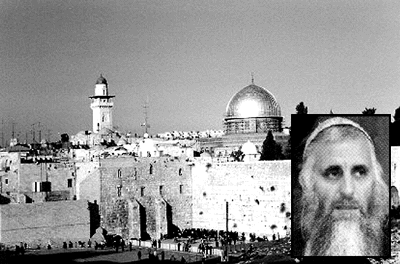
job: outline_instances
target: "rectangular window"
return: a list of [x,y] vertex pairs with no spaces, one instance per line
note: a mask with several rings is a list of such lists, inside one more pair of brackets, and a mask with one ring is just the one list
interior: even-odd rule
[[183,185],[180,185],[179,188],[180,195],[181,194],[183,193]]
[[144,191],[145,187],[141,187],[141,197],[145,196],[144,195]]
[[118,187],[117,185],[117,196],[120,197],[121,197],[121,193],[122,187],[120,184]]
[[9,181],[6,177],[5,180],[5,184],[8,185]]
[[47,181],[43,182],[41,182],[40,185],[41,187],[40,188],[42,192],[51,192],[51,182]]
[[160,195],[163,195],[163,187],[161,184],[159,187],[159,191]]
[[117,171],[118,178],[121,178],[122,174],[121,169],[118,169],[118,173]]
[[67,186],[68,188],[72,188],[72,179],[67,179]]
[[40,192],[41,190],[40,186],[40,182],[33,182],[32,185],[32,191],[35,192]]

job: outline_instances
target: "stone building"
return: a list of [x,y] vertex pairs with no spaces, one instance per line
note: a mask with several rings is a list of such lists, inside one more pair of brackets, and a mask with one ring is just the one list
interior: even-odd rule
[[167,234],[178,228],[192,228],[192,163],[173,158],[134,158],[126,157],[103,160],[99,168],[100,178],[100,210],[102,227],[110,232],[122,235],[127,238],[135,237],[144,239],[149,238],[159,238],[161,234]]
[[0,194],[3,198],[0,203],[26,203],[46,201],[71,200],[76,196],[75,183],[76,170],[75,163],[66,161],[62,162],[56,160],[49,156],[36,156],[24,155],[18,152],[0,152]]

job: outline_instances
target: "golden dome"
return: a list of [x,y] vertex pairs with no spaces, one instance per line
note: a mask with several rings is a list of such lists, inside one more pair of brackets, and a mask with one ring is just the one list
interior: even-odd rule
[[280,107],[272,93],[261,87],[251,84],[241,90],[232,97],[229,102],[226,109],[226,118],[240,118],[263,117],[281,117],[281,112]]

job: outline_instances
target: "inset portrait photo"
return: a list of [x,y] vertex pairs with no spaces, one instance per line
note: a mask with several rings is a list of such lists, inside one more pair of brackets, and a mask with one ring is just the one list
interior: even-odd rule
[[389,135],[390,115],[304,115],[291,115],[292,169],[292,257],[321,256],[352,256],[375,257],[390,257],[390,238],[389,217],[390,199],[389,195],[390,177],[390,156]]

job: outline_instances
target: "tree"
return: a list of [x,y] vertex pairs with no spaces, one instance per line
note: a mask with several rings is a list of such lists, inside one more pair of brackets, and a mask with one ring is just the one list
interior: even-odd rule
[[274,160],[281,159],[282,153],[282,147],[278,144],[275,141],[272,132],[269,130],[266,138],[263,143],[262,151],[261,155],[260,160]]
[[240,148],[239,150],[235,151],[234,150],[231,154],[231,158],[232,156],[235,160],[236,161],[243,161],[244,155],[242,151],[241,150]]
[[307,114],[308,112],[308,107],[305,106],[303,102],[300,102],[296,107],[296,111],[297,113],[295,114]]
[[399,135],[400,129],[400,107],[395,110],[395,113],[393,117],[395,121],[390,124],[389,138],[390,144],[392,146],[400,146],[400,139]]
[[395,111],[395,113],[393,117],[394,118],[394,122],[399,122],[400,120],[400,107],[398,107]]
[[365,115],[374,115],[376,111],[376,108],[365,108],[365,110],[363,110],[362,114]]

